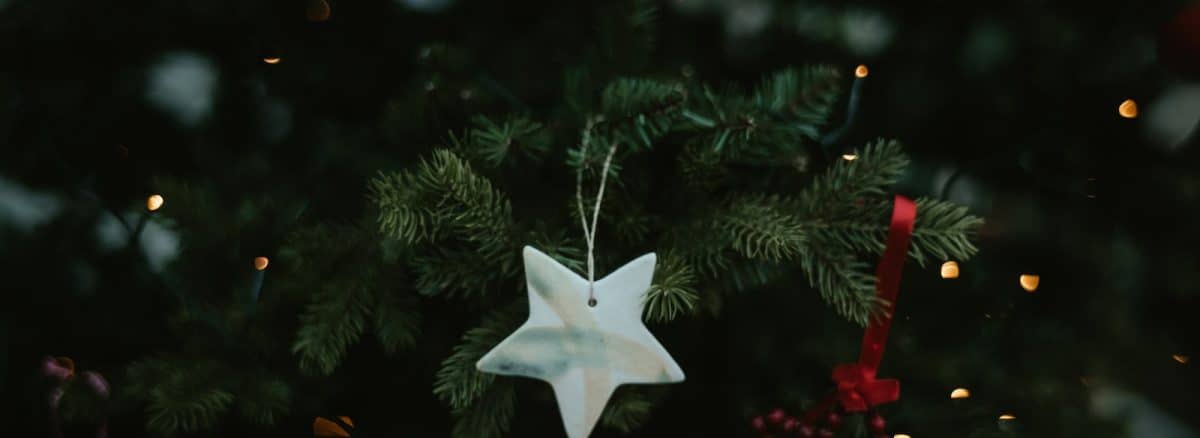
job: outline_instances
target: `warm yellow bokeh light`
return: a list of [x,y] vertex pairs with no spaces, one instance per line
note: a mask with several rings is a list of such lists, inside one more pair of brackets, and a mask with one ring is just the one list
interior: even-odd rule
[[1009,414],[1003,414],[999,416],[999,420],[1013,420],[1017,418],[1013,415]]
[[1177,362],[1181,364],[1185,364],[1189,362],[1190,358],[1191,357],[1184,355],[1176,354],[1171,357]]
[[1137,105],[1135,101],[1131,99],[1127,99],[1121,103],[1118,108],[1118,112],[1121,117],[1132,119],[1138,117],[1138,109]]
[[965,388],[957,388],[952,391],[950,398],[953,399],[965,399],[970,397],[970,391]]
[[157,194],[153,194],[147,198],[146,202],[146,206],[147,210],[152,212],[157,210],[161,208],[165,201],[161,195]]
[[843,153],[842,158],[847,161],[852,161],[857,159],[858,157],[856,153],[847,153],[849,154],[844,154]]
[[255,258],[253,262],[255,269],[261,271],[266,269],[269,264],[269,259],[266,257],[260,256]]
[[946,261],[941,267],[941,277],[947,279],[951,279],[958,278],[959,274],[959,268],[958,264],[954,261]]
[[1020,276],[1019,282],[1022,288],[1028,292],[1032,293],[1037,289],[1041,278],[1037,275],[1029,274],[1024,274]]
[[856,67],[855,72],[855,76],[858,78],[862,78],[867,77],[869,73],[869,69],[865,65],[861,65],[861,64]]
[[274,65],[275,64],[277,64],[281,62],[281,58],[277,57],[265,57],[267,58],[263,58],[263,62]]
[[911,436],[907,434],[897,434],[893,435],[893,438],[911,438]]

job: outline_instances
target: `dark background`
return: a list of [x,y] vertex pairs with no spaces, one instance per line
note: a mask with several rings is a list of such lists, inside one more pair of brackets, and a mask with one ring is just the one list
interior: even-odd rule
[[[1163,28],[1189,1],[1137,2],[823,2],[674,0],[660,3],[656,51],[640,73],[674,76],[686,71],[712,83],[750,84],[776,68],[812,63],[870,66],[857,121],[838,147],[849,150],[879,136],[902,140],[915,161],[898,191],[959,201],[987,220],[978,241],[982,251],[954,282],[938,279],[937,266],[908,267],[884,375],[903,376],[905,396],[887,412],[894,430],[921,436],[1091,436],[1195,436],[1199,388],[1195,363],[1178,363],[1171,355],[1199,356],[1195,325],[1200,274],[1195,227],[1200,189],[1196,137],[1184,138],[1200,118],[1199,85],[1185,69],[1162,62]],[[16,430],[40,426],[42,387],[32,371],[42,355],[69,355],[82,367],[115,376],[131,360],[172,346],[164,281],[206,281],[219,288],[245,283],[241,261],[279,248],[289,231],[282,212],[259,211],[264,219],[242,230],[225,256],[191,268],[193,276],[154,268],[155,252],[139,248],[107,249],[95,234],[110,212],[137,212],[159,176],[206,182],[224,199],[303,200],[309,221],[354,221],[363,214],[365,180],[379,171],[405,167],[476,113],[537,112],[560,105],[564,66],[587,56],[610,5],[603,2],[450,2],[438,9],[387,0],[331,1],[332,19],[316,24],[305,19],[306,1],[130,1],[0,0],[0,261],[6,305],[0,306],[4,414]],[[812,295],[777,290],[732,299],[715,325],[681,320],[654,331],[711,362],[680,364],[690,373],[635,436],[749,436],[749,416],[818,396],[828,385],[828,368],[855,355],[859,333]],[[261,436],[305,436],[313,415],[350,413],[368,436],[446,436],[451,414],[430,395],[433,371],[469,322],[456,320],[452,303],[427,302],[425,336],[416,351],[389,358],[364,341],[329,380],[312,379],[310,397],[300,398],[282,426]],[[210,105],[191,123],[152,96],[163,67],[174,62],[213,73]],[[550,402],[519,407],[512,436],[557,436],[558,421]],[[420,48],[433,42],[463,49],[464,60],[451,66],[421,64]],[[140,436],[144,419],[135,407],[114,412],[111,436]],[[1022,291],[1016,278],[1034,272],[1043,280],[1036,294]],[[1142,111],[1136,120],[1118,117],[1117,105],[1134,98]],[[950,389],[970,387],[973,399],[951,402]],[[1012,413],[1018,420],[997,425],[999,413]],[[233,422],[224,434],[254,429]],[[430,83],[472,85],[429,90]],[[28,211],[51,212],[27,222]]]

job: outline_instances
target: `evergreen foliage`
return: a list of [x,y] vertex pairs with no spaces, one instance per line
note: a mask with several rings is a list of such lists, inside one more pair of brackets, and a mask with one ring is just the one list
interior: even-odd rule
[[[748,420],[777,406],[796,413],[830,389],[829,368],[856,355],[861,325],[878,312],[872,271],[884,246],[892,193],[912,194],[920,208],[881,376],[903,380],[903,399],[880,409],[892,432],[924,436],[1185,436],[1200,428],[1195,367],[1198,264],[1194,234],[1200,132],[1186,121],[1189,90],[1176,26],[1163,28],[1193,1],[1087,3],[1086,13],[1054,2],[987,3],[669,0],[470,2],[452,0],[211,2],[91,2],[0,0],[0,31],[10,50],[0,74],[0,142],[13,149],[0,160],[0,256],[9,303],[0,309],[0,385],[12,435],[47,435],[49,390],[64,391],[57,409],[64,437],[89,434],[105,419],[113,436],[307,436],[314,417],[353,418],[356,436],[561,436],[552,393],[540,382],[478,374],[473,361],[525,318],[526,294],[519,249],[532,244],[579,273],[586,260],[574,185],[582,174],[584,205],[592,205],[603,157],[616,146],[596,238],[598,276],[648,251],[659,254],[643,317],[688,375],[686,384],[620,387],[603,413],[596,436],[735,436],[749,434]],[[98,397],[80,377],[61,383],[37,376],[44,356],[68,356],[112,383],[110,397]],[[961,279],[942,279],[936,267],[947,259],[961,263]],[[1041,288],[1030,294],[1016,281],[1019,274],[1041,275]],[[1127,98],[1144,110],[1133,120],[1114,110]],[[329,6],[326,22],[305,21],[310,6]],[[167,200],[157,212],[145,210],[150,193]],[[947,400],[950,388],[970,389],[969,400]],[[858,62],[870,66],[869,78],[848,75]],[[252,259],[269,257],[267,270],[255,271]],[[852,418],[845,435],[865,432]]]
[[[794,170],[752,173],[689,193],[685,204],[659,209],[627,206],[654,203],[654,190],[672,190],[700,165],[713,169],[777,162],[790,163],[809,152],[835,105],[841,75],[830,66],[786,70],[770,76],[750,95],[716,94],[703,84],[621,77],[601,89],[595,111],[560,113],[553,119],[534,123],[523,117],[501,126],[476,117],[470,136],[450,136],[451,148],[439,148],[413,169],[385,172],[370,181],[370,198],[378,212],[378,231],[411,249],[412,257],[402,261],[414,275],[413,288],[422,295],[477,300],[489,289],[503,290],[522,286],[520,245],[541,245],[528,230],[552,229],[559,236],[577,235],[578,209],[572,209],[572,190],[549,190],[543,216],[521,214],[498,187],[521,185],[517,176],[500,183],[506,174],[480,171],[510,163],[515,168],[537,166],[542,186],[571,186],[573,170],[590,176],[580,183],[595,184],[604,151],[616,144],[619,158],[608,176],[617,182],[600,222],[602,231],[618,235],[598,241],[601,260],[611,262],[637,248],[664,252],[646,303],[646,320],[665,322],[697,312],[701,302],[719,302],[721,298],[703,296],[744,291],[781,277],[789,265],[801,269],[814,289],[843,317],[862,325],[879,311],[870,259],[882,252],[892,203],[887,193],[908,162],[897,142],[881,140],[863,147],[856,161],[834,160],[826,171],[806,179]],[[506,315],[486,317],[482,326],[469,330],[439,371],[434,392],[460,416],[455,436],[489,435],[507,430],[515,401],[511,386],[494,386],[505,379],[475,372],[474,362],[514,329],[525,313],[522,299],[507,291]],[[920,263],[932,257],[966,260],[977,251],[969,238],[981,222],[961,208],[940,201],[920,200],[921,213],[910,255]],[[630,431],[649,409],[650,402],[634,395],[615,400],[603,424],[618,430]],[[648,167],[639,157],[661,149],[693,151],[669,166]],[[513,158],[512,139],[552,126],[558,129],[541,134],[528,153]],[[578,252],[561,252],[562,247],[582,247],[577,237],[550,246],[550,254],[578,270]],[[653,187],[636,187],[626,181],[647,181],[656,172],[668,179]],[[565,150],[540,146],[546,144],[571,144],[579,131],[578,145]],[[710,282],[723,285],[701,291],[698,284]]]
[[[434,377],[433,393],[454,415],[453,437],[501,437],[511,430],[519,402],[537,390],[475,370],[476,361],[519,325],[528,312],[520,247],[533,245],[568,267],[582,272],[585,255],[574,183],[593,188],[607,150],[616,148],[597,238],[597,274],[647,251],[660,253],[643,318],[661,325],[702,314],[719,319],[726,298],[805,277],[810,287],[796,287],[796,294],[817,293],[844,319],[863,325],[878,311],[871,264],[883,248],[891,202],[888,194],[908,163],[897,141],[879,140],[860,149],[857,161],[830,160],[820,140],[842,99],[846,81],[841,68],[826,66],[787,68],[767,76],[755,87],[712,86],[687,73],[681,77],[649,74],[640,68],[652,54],[654,2],[635,0],[604,16],[597,38],[584,60],[565,68],[562,88],[545,107],[529,108],[519,96],[481,74],[471,75],[470,54],[445,45],[430,45],[419,52],[413,88],[422,92],[397,98],[380,131],[393,139],[443,124],[436,110],[454,100],[437,93],[443,89],[461,90],[458,100],[476,99],[490,103],[439,133],[441,144],[408,144],[419,156],[413,165],[372,163],[377,175],[366,182],[364,214],[332,221],[306,216],[306,203],[291,204],[262,195],[222,200],[216,183],[187,184],[165,179],[157,183],[171,206],[152,220],[183,233],[186,248],[163,282],[177,300],[168,318],[176,343],[163,354],[142,358],[126,368],[122,397],[145,409],[146,429],[159,436],[203,434],[232,419],[269,427],[290,413],[304,377],[331,377],[365,339],[374,338],[383,353],[402,359],[422,338],[423,312],[433,301],[451,302],[461,319],[479,322],[452,347],[426,349],[447,353]],[[945,201],[922,199],[910,256],[920,263],[945,259],[967,260],[977,251],[971,239],[982,220]],[[633,434],[670,389],[621,388],[606,408],[600,427]],[[262,276],[245,267],[250,249],[239,245],[257,235],[271,236],[261,247],[279,248],[271,268],[284,275],[263,294]],[[194,262],[218,259],[231,274],[213,274]]]

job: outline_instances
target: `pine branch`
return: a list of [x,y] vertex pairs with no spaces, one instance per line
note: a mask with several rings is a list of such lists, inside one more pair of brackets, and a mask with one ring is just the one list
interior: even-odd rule
[[231,381],[231,371],[223,368],[216,362],[191,360],[184,358],[159,357],[136,362],[127,369],[130,384],[127,388],[128,396],[138,400],[148,401],[147,412],[147,429],[155,434],[168,436],[180,433],[189,433],[213,428],[234,402],[234,394],[229,386]]
[[454,411],[457,417],[451,434],[452,438],[503,438],[508,432],[516,407],[516,392],[513,382],[509,380],[497,380],[481,393],[471,405]]
[[666,134],[675,123],[686,98],[686,94],[681,86],[644,79],[623,78],[614,81],[607,86],[602,94],[601,109],[604,117],[595,127],[596,141],[591,142],[593,146],[605,149],[613,142],[643,148],[650,148],[656,139]]
[[440,295],[449,298],[466,298],[484,295],[489,289],[502,281],[518,275],[520,267],[516,251],[499,254],[482,253],[472,248],[435,246],[424,247],[421,254],[413,256],[409,262],[415,275],[414,288],[421,294],[427,296]]
[[806,219],[831,222],[847,215],[859,212],[859,201],[865,198],[883,196],[897,180],[909,161],[903,154],[899,142],[878,140],[869,144],[858,154],[858,158],[852,161],[838,160],[823,174],[814,178],[800,194],[797,210],[804,212]]
[[[908,256],[922,266],[931,261],[957,260],[962,261],[970,259],[978,250],[971,240],[984,220],[969,214],[966,208],[948,202],[925,198],[920,198],[916,201],[918,208]],[[832,245],[851,252],[877,255],[882,254],[886,241],[893,201],[881,199],[869,205],[864,205],[855,217],[846,217],[836,222],[813,222],[808,224],[813,239],[821,241],[823,245]]]
[[817,66],[801,69],[787,69],[776,73],[763,81],[756,94],[755,100],[759,106],[771,113],[783,115],[788,120],[798,123],[797,127],[811,139],[818,138],[817,130],[826,123],[841,92],[841,74],[839,69],[831,66]]
[[820,291],[822,298],[833,307],[838,314],[860,325],[866,325],[872,317],[878,313],[880,304],[875,294],[875,278],[869,271],[869,266],[865,263],[858,261],[853,255],[833,252],[823,248],[813,247],[801,252],[800,265],[811,286]]
[[437,243],[424,248],[410,261],[417,276],[415,284],[419,292],[426,295],[446,294],[467,296],[472,290],[480,291],[501,280],[513,277],[519,272],[518,247],[513,244],[513,226],[510,203],[488,180],[476,174],[467,162],[449,150],[436,150],[432,159],[422,162],[415,171],[380,176],[371,181],[371,197],[379,208],[379,225],[382,232],[408,244]]
[[522,116],[511,117],[501,123],[497,123],[483,116],[477,116],[471,120],[474,126],[463,139],[451,136],[451,143],[455,149],[464,151],[466,155],[475,158],[492,167],[498,166],[511,156],[513,152],[519,152],[529,158],[538,158],[550,150],[550,142],[542,125]]
[[688,123],[684,128],[694,143],[706,144],[715,155],[725,161],[758,166],[792,162],[796,156],[804,153],[803,144],[817,138],[819,131],[825,124],[840,93],[840,74],[837,69],[826,66],[784,70],[764,79],[753,96],[743,97],[732,89],[717,93],[707,86],[700,87],[696,92],[700,97],[690,101],[691,106],[682,113]]
[[329,284],[324,291],[316,296],[301,318],[301,325],[297,333],[297,338],[292,346],[292,352],[299,356],[301,369],[308,373],[328,375],[337,367],[350,345],[357,342],[366,327],[372,303],[371,296],[361,285],[352,283],[348,285]]
[[798,253],[805,240],[803,225],[795,215],[780,211],[777,207],[783,203],[778,196],[763,196],[754,195],[733,200],[725,210],[714,217],[718,227],[733,236],[732,248],[744,257],[754,260],[764,260],[774,262],[789,260]]
[[649,418],[654,404],[643,388],[628,386],[621,386],[616,390],[603,411],[599,421],[602,426],[614,429],[623,434],[629,434],[641,427]]
[[492,375],[479,372],[475,367],[478,360],[520,325],[524,312],[519,310],[529,305],[523,300],[519,300],[504,308],[498,309],[487,316],[479,327],[469,330],[463,335],[462,342],[455,347],[451,356],[444,360],[435,380],[434,394],[457,412],[465,409],[481,397],[497,379]]
[[979,251],[972,241],[977,231],[983,224],[983,219],[969,214],[967,208],[949,202],[925,198],[920,198],[916,201],[918,214],[914,226],[909,256],[923,266],[930,260],[935,262],[950,260],[966,261]]
[[477,244],[486,252],[494,252],[504,243],[511,226],[511,208],[507,199],[484,178],[475,174],[468,163],[449,150],[434,150],[433,158],[422,162],[415,171],[381,175],[370,182],[371,198],[380,210],[379,221],[380,231],[409,243],[437,240],[441,233],[452,232],[458,237]]
[[272,426],[287,413],[290,405],[291,391],[285,382],[261,376],[250,380],[239,390],[237,400],[242,417],[256,424],[264,426]]
[[154,433],[164,435],[173,435],[180,432],[189,433],[213,428],[220,417],[226,413],[233,401],[233,395],[223,390],[212,388],[208,389],[198,389],[190,393],[158,391],[147,410],[148,419],[147,428]]
[[389,354],[394,354],[401,349],[415,347],[420,329],[421,314],[407,307],[392,291],[382,291],[377,294],[375,305],[371,310],[374,334],[383,350]]
[[678,316],[694,313],[700,296],[695,288],[695,275],[689,266],[668,255],[660,258],[654,274],[654,282],[647,293],[644,319],[651,321],[664,322],[672,320]]
[[[586,254],[581,241],[573,240],[567,237],[565,232],[561,231],[554,233],[541,229],[531,231],[526,239],[536,248],[564,266],[577,272],[584,272]],[[568,209],[577,220],[577,209]]]

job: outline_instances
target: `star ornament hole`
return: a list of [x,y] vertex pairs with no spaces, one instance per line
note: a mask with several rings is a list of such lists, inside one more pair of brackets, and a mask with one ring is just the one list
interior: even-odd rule
[[594,309],[598,303],[598,302],[594,297],[588,299],[587,304],[589,307],[593,307]]

